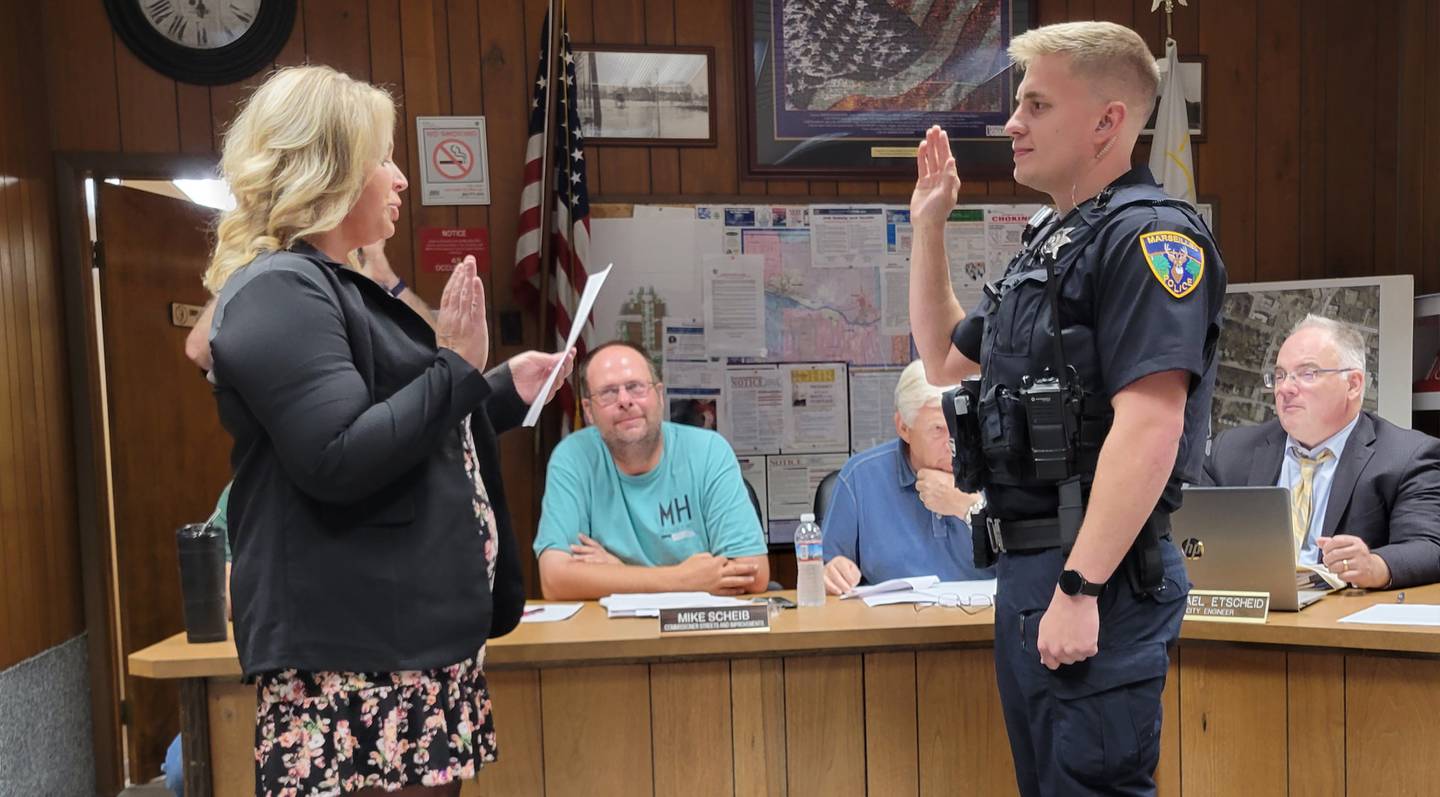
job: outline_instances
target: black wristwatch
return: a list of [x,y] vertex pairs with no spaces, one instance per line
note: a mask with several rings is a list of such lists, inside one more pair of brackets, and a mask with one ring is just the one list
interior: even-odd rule
[[1104,583],[1095,583],[1087,581],[1077,570],[1064,570],[1059,577],[1058,585],[1062,592],[1071,596],[1081,595],[1097,597],[1103,593]]

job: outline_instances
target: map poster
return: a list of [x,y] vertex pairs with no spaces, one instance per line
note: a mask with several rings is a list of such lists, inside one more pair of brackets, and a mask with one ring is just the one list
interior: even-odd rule
[[812,266],[809,229],[762,229],[746,228],[741,230],[742,251],[763,258],[766,359],[782,361],[834,361],[861,364],[893,364],[909,362],[909,339],[907,334],[885,334],[881,303],[880,269],[872,266],[841,269],[817,269]]

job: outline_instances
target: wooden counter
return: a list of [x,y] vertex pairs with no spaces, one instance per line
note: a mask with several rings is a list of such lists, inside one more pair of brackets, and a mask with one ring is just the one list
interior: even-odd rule
[[[992,668],[993,614],[940,608],[876,607],[832,600],[823,608],[781,612],[768,633],[683,636],[660,640],[655,619],[611,619],[593,602],[565,623],[527,624],[489,645],[487,663],[503,759],[465,787],[465,795],[676,794],[694,795],[1015,794]],[[1170,795],[1410,795],[1432,792],[1440,779],[1440,642],[1440,628],[1338,625],[1337,619],[1397,594],[1350,591],[1333,595],[1299,613],[1274,613],[1265,625],[1186,622],[1167,684],[1159,793]],[[238,683],[239,668],[232,642],[189,646],[181,634],[130,656],[131,672],[142,677],[183,679],[183,716],[196,795],[252,794],[254,688]],[[1440,603],[1440,585],[1405,591],[1410,603]]]

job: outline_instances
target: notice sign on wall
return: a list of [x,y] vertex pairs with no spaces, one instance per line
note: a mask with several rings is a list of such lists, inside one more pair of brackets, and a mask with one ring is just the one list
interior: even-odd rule
[[428,272],[445,273],[451,272],[468,255],[476,256],[477,274],[488,275],[490,268],[490,256],[487,228],[422,227],[418,231],[421,269]]
[[421,202],[428,206],[455,205],[490,205],[487,149],[484,116],[467,117],[417,117],[417,130],[422,163],[421,174]]

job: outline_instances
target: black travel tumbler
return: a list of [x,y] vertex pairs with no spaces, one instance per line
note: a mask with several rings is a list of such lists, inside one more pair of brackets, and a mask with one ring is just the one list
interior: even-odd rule
[[184,611],[184,619],[188,642],[195,643],[223,641],[227,639],[226,605],[224,577],[225,568],[224,543],[219,530],[206,522],[182,525],[176,532]]

